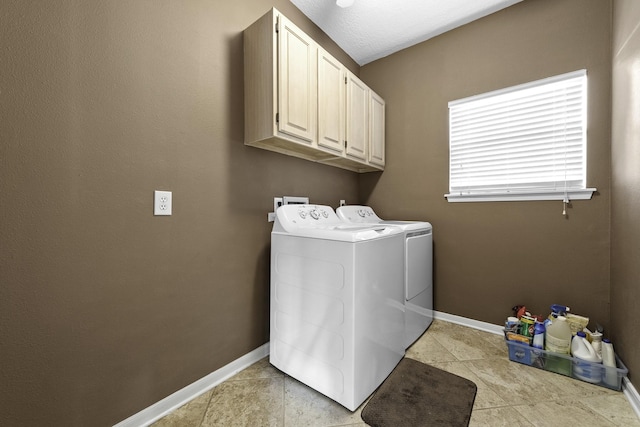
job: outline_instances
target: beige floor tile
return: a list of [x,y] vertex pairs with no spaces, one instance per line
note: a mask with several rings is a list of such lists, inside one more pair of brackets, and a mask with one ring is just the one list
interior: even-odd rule
[[369,425],[361,421],[361,423],[353,424],[342,425],[336,426],[330,426],[333,427],[366,427]]
[[557,400],[555,401],[548,401],[524,405],[513,406],[512,408],[523,416],[536,427],[578,426],[603,427],[611,426],[615,425],[595,412],[580,406],[575,405],[575,402],[571,400]]
[[508,357],[507,346],[505,340],[504,334],[497,334],[481,331],[476,331],[481,337],[499,350],[500,352]]
[[486,384],[510,405],[515,405],[524,402],[540,401],[541,397],[547,400],[552,400],[564,397],[563,390],[556,387],[550,382],[545,382],[539,379],[539,374],[548,374],[548,372],[540,370],[504,359],[487,359],[485,360],[476,360],[469,362],[475,374]]
[[361,409],[366,405],[364,404],[354,412],[350,411],[334,401],[294,379],[287,376],[285,379],[285,406],[284,417],[286,426],[307,427],[324,427],[354,425],[364,425],[361,418]]
[[284,426],[284,378],[267,378],[242,381],[226,381],[213,389],[210,403],[203,420],[202,426],[210,427],[217,426],[230,427],[259,426],[279,427]]
[[441,322],[432,324],[427,333],[438,342],[459,360],[471,360],[504,357],[507,348],[499,349],[492,341],[491,334],[480,331],[452,323]]
[[510,407],[504,407],[500,408],[496,408],[476,410],[473,411],[469,425],[469,427],[532,427],[533,425],[524,417]]
[[209,391],[197,397],[192,400],[163,418],[152,424],[153,427],[198,427],[203,419],[212,395],[212,391]]
[[464,362],[433,363],[432,366],[454,374],[472,381],[477,387],[477,392],[474,403],[474,410],[506,406],[507,404],[504,399],[503,399],[481,380]]
[[269,363],[269,358],[267,356],[243,370],[234,376],[228,379],[228,381],[257,379],[272,378],[284,378],[284,374],[279,370]]
[[640,420],[633,410],[624,394],[620,392],[604,396],[597,396],[580,399],[576,404],[589,409],[603,416],[617,426],[632,427],[640,427]]
[[[435,319],[428,331],[407,350],[407,357],[423,362],[473,381],[478,387],[470,427],[505,426],[611,426],[640,427],[640,422],[623,393],[532,367],[509,361],[507,347],[502,336],[469,328]],[[367,427],[361,418],[361,411],[366,402],[353,413],[335,402],[283,373],[269,364],[268,357],[261,360],[155,423],[154,427],[242,426],[313,427]]]
[[456,361],[459,360],[444,347],[430,334],[425,334],[414,343],[406,352],[406,357],[414,359],[427,364],[442,362]]

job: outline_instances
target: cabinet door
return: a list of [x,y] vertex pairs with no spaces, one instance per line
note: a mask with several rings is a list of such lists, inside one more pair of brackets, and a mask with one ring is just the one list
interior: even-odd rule
[[347,81],[347,87],[346,142],[346,155],[363,160],[367,160],[368,130],[369,100],[369,88],[360,80],[354,75],[348,72]]
[[381,166],[385,166],[385,101],[378,95],[375,92],[371,91],[370,116],[370,131],[369,162]]
[[323,49],[318,49],[318,145],[336,151],[338,155],[344,153],[345,127],[345,67]]
[[278,37],[279,49],[278,74],[278,110],[279,114],[278,127],[279,131],[299,138],[310,145],[316,145],[317,119],[317,44],[305,34],[280,14],[278,20],[279,24]]

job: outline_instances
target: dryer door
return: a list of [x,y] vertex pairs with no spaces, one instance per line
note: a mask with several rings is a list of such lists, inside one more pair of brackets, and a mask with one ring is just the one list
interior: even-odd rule
[[423,230],[408,234],[405,243],[405,251],[406,256],[405,261],[405,295],[407,302],[422,292],[431,287],[432,281],[432,235],[430,230]]

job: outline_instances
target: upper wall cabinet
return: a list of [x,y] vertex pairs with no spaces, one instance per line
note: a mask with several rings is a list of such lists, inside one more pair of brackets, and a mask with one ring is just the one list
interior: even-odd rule
[[375,93],[371,91],[370,102],[369,125],[370,139],[369,144],[368,161],[372,164],[377,165],[383,168],[385,164],[385,101]]
[[346,151],[347,155],[353,158],[358,159],[363,161],[367,159],[369,131],[369,109],[370,89],[352,73],[348,73],[347,80],[347,91],[346,103],[347,119],[346,135],[347,133]]
[[318,53],[318,144],[322,147],[334,151],[338,154],[343,155],[345,148],[345,87],[346,68],[328,53],[320,48]]
[[384,101],[333,57],[275,9],[274,8],[244,31],[245,135],[245,144],[358,172],[380,171],[384,169]]
[[317,141],[317,55],[318,49],[315,42],[289,21],[282,19],[278,19],[278,55],[279,59],[277,81],[278,95],[278,125],[280,131],[298,138],[311,146],[315,146]]

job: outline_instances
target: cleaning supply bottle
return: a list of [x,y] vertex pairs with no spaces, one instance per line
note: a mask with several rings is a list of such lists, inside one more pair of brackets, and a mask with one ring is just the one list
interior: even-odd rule
[[532,346],[539,349],[543,349],[544,347],[544,340],[545,330],[544,323],[542,322],[536,321],[535,323],[533,341]]
[[558,304],[554,304],[552,305],[551,306],[551,312],[547,319],[545,320],[544,324],[545,328],[549,326],[551,322],[560,316],[564,316],[566,313],[570,312],[570,307]]
[[602,358],[602,333],[598,332],[592,332],[590,333],[591,337],[591,343],[594,349],[598,355]]
[[[546,327],[545,336],[545,350],[549,352],[569,356],[572,336],[570,327],[564,316],[559,316]],[[547,370],[568,376],[571,374],[571,361],[569,357],[548,355],[545,367]]]
[[556,353],[565,354],[570,354],[571,340],[572,336],[570,327],[564,316],[559,316],[547,326],[545,333],[545,350]]
[[617,389],[619,388],[617,368],[613,346],[610,340],[606,338],[602,340],[602,360],[604,367],[605,373],[603,379],[606,385],[612,388]]
[[579,331],[573,338],[571,344],[571,353],[574,358],[573,365],[573,375],[577,378],[590,383],[599,383],[602,379],[602,359],[597,353],[586,337],[586,335],[583,331]]

